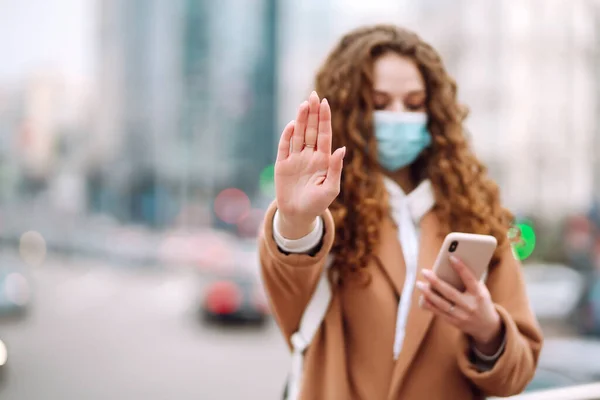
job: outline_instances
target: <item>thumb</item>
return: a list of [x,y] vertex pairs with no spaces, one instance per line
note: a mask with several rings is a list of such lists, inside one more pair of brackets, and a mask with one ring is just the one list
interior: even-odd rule
[[331,156],[329,161],[329,165],[326,178],[324,184],[331,190],[336,192],[334,193],[339,193],[341,181],[341,176],[343,165],[343,160],[346,153],[346,146],[337,149]]

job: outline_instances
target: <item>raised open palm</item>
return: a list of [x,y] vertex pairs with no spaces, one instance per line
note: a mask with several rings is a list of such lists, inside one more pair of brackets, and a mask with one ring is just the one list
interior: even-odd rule
[[300,105],[296,120],[289,123],[283,131],[280,139],[275,167],[275,185],[278,208],[280,213],[289,221],[294,221],[300,223],[309,223],[326,210],[339,193],[345,147],[338,149],[331,155],[332,139],[331,116],[330,106],[325,98],[320,102],[317,94],[313,91],[308,100]]

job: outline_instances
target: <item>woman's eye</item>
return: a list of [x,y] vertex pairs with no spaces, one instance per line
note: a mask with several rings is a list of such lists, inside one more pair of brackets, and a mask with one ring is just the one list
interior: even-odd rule
[[390,101],[390,99],[388,95],[384,93],[376,92],[373,95],[373,105],[376,110],[384,110],[388,105]]
[[407,110],[414,111],[422,110],[424,108],[424,104],[423,103],[419,103],[417,104],[407,104],[406,107]]

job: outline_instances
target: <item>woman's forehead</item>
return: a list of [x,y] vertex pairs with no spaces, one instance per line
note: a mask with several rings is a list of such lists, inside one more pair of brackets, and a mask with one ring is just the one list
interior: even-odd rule
[[414,61],[409,58],[398,55],[394,53],[388,53],[380,57],[374,62],[373,69],[373,79],[374,89],[378,91],[397,93],[395,92],[408,92],[425,89],[422,76]]

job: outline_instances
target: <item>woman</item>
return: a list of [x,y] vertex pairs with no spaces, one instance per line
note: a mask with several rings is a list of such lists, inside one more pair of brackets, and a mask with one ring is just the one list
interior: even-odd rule
[[[467,145],[463,125],[467,110],[457,103],[455,82],[448,75],[437,52],[413,33],[393,26],[376,26],[359,29],[346,35],[327,58],[316,78],[316,91],[299,108],[296,120],[289,123],[282,132],[275,168],[276,199],[267,212],[260,241],[262,274],[275,318],[290,347],[303,354],[295,359],[288,398],[340,400],[423,399],[478,399],[487,396],[508,396],[522,391],[533,377],[542,343],[542,334],[528,303],[520,265],[513,256],[506,235],[513,216],[500,205],[498,189]],[[499,244],[484,282],[479,282],[459,259],[452,263],[468,288],[461,293],[438,279],[431,269],[446,234],[453,231],[493,235]],[[309,317],[318,328],[313,337],[295,336],[310,300],[329,292],[324,318]],[[318,283],[323,275],[330,292]]]

